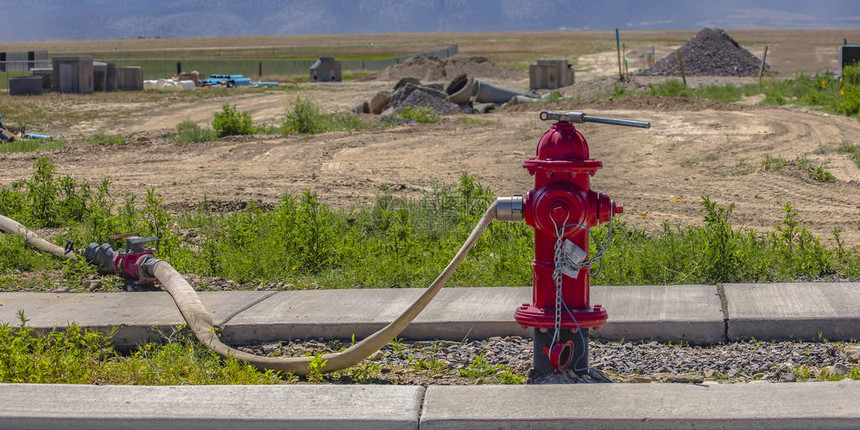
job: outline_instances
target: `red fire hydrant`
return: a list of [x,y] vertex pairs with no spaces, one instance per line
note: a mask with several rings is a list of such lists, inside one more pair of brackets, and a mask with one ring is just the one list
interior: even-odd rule
[[615,214],[622,213],[623,207],[608,196],[590,189],[590,179],[602,165],[601,161],[590,158],[588,145],[581,133],[574,128],[574,123],[595,122],[648,128],[649,123],[593,117],[580,113],[541,112],[540,119],[556,121],[539,141],[535,157],[524,160],[523,165],[535,179],[535,186],[522,201],[522,212],[526,221],[535,230],[535,258],[533,262],[533,301],[516,309],[515,320],[523,326],[535,328],[534,368],[538,375],[571,368],[578,374],[588,373],[587,347],[588,343],[588,329],[600,327],[607,319],[607,312],[599,305],[590,305],[590,267],[601,255],[606,244],[597,244],[599,250],[595,258],[589,258],[590,229],[598,224],[609,222]]

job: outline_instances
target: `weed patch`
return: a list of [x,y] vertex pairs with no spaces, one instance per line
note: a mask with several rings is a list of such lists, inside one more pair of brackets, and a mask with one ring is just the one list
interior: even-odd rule
[[806,106],[830,113],[839,114],[860,119],[860,65],[844,66],[842,78],[837,78],[828,74],[811,76],[799,75],[792,79],[776,80],[768,80],[758,84],[750,84],[742,86],[726,85],[711,85],[694,88],[686,86],[676,79],[671,79],[663,83],[651,85],[647,91],[643,92],[627,90],[620,86],[615,86],[611,92],[601,94],[598,96],[618,98],[647,95],[654,96],[707,99],[716,102],[735,102],[747,97],[764,93],[763,105],[778,105],[793,104],[799,106]]
[[765,158],[762,162],[762,168],[766,171],[778,171],[786,169],[786,167],[791,167],[800,170],[805,170],[809,179],[820,182],[835,182],[836,178],[834,174],[825,168],[824,164],[815,165],[812,161],[805,157],[799,157],[793,160],[788,160],[778,157],[774,157],[766,153]]
[[400,115],[401,118],[414,121],[425,124],[434,123],[440,123],[440,116],[432,108],[425,106],[419,106],[417,107],[405,107]]
[[854,145],[847,141],[843,141],[841,145],[837,148],[837,152],[847,154],[854,162],[857,167],[860,168],[860,146]]
[[475,380],[482,380],[482,382],[509,384],[524,384],[527,379],[513,372],[508,366],[501,364],[491,364],[482,356],[478,354],[469,364],[466,368],[458,370],[458,375],[467,378]]
[[125,137],[117,135],[107,135],[100,131],[84,143],[91,145],[119,145],[126,144],[127,140]]
[[[381,193],[370,206],[336,211],[321,203],[311,191],[298,196],[284,196],[278,206],[267,212],[253,205],[242,211],[229,214],[196,213],[176,219],[166,211],[154,190],[149,190],[140,202],[133,196],[112,196],[108,181],[93,189],[88,183],[55,177],[51,163],[39,158],[33,177],[0,190],[0,212],[30,226],[63,228],[55,240],[61,244],[70,239],[79,244],[108,241],[108,236],[124,231],[162,238],[157,254],[182,272],[232,279],[245,288],[291,289],[425,287],[442,271],[494,197],[493,193],[465,173],[457,184],[435,186],[419,198],[407,199]],[[732,226],[732,207],[702,199],[703,225],[683,227],[666,223],[660,232],[650,233],[627,226],[621,219],[592,229],[595,243],[603,243],[611,229],[612,235],[601,264],[593,267],[595,284],[630,285],[783,281],[860,276],[860,248],[846,249],[841,244],[838,231],[834,232],[835,249],[827,247],[798,223],[797,212],[787,206],[784,220],[771,235]],[[455,286],[528,285],[532,280],[533,230],[523,222],[492,223],[449,282]],[[31,260],[22,243],[4,239],[3,276],[44,267],[44,260]],[[84,267],[63,267],[63,276],[70,284],[91,274]],[[194,244],[181,240],[177,227],[196,231]],[[771,157],[770,166],[788,164]]]
[[335,131],[348,131],[348,132],[370,128],[370,126],[364,123],[356,116],[349,114],[324,114],[316,103],[309,99],[303,99],[298,96],[288,109],[282,128],[283,134],[314,134]]
[[180,143],[200,143],[215,140],[218,136],[216,132],[210,128],[206,127],[202,127],[190,121],[186,120],[177,125],[177,133],[174,139],[175,142]]
[[0,382],[11,383],[177,385],[188,384],[279,384],[279,374],[270,371],[260,372],[251,366],[231,358],[223,359],[199,344],[181,336],[164,345],[147,344],[127,356],[119,354],[110,343],[110,335],[106,335],[72,324],[63,330],[54,330],[47,334],[38,334],[25,325],[26,320],[20,312],[21,327],[12,327],[7,324],[0,325]]

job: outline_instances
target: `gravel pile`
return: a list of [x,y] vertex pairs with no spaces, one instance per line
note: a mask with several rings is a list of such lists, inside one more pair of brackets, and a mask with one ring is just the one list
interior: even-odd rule
[[[826,342],[819,343],[797,342],[743,342],[701,347],[658,343],[608,342],[592,340],[590,344],[590,366],[602,372],[614,382],[635,382],[716,383],[761,380],[773,382],[791,382],[823,378],[822,374],[860,377],[860,346],[853,344]],[[519,337],[494,338],[463,342],[437,341],[411,342],[394,342],[353,369],[326,376],[327,382],[376,383],[390,383],[418,385],[440,385],[526,382],[531,383],[560,383],[591,382],[599,376],[580,378],[571,372],[535,378],[531,375],[533,343],[530,339]],[[298,340],[242,348],[258,354],[294,356],[314,352],[334,352],[349,346],[349,342],[324,342],[320,339],[315,341]]]
[[[759,74],[762,60],[743,48],[722,29],[705,28],[680,48],[681,56],[686,76],[751,76]],[[681,76],[677,55],[673,52],[651,66],[640,71],[639,75],[672,76]]]
[[460,112],[460,108],[456,105],[447,101],[448,95],[444,92],[430,87],[411,84],[407,82],[404,86],[396,90],[392,95],[387,115],[397,115],[403,112],[404,108],[416,108],[425,107],[430,109],[440,115],[452,115]]

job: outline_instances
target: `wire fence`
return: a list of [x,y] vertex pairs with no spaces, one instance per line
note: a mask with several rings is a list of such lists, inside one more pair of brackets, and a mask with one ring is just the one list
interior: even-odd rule
[[[144,79],[168,78],[180,71],[198,71],[201,77],[216,74],[244,75],[248,77],[271,76],[291,76],[309,74],[309,70],[316,58],[304,59],[181,59],[120,59],[98,58],[93,61],[116,63],[117,67],[130,66],[138,66],[143,69]],[[378,71],[416,56],[434,56],[440,58],[448,58],[458,53],[458,45],[454,44],[443,49],[396,57],[364,59],[339,59],[343,71]],[[52,60],[37,60],[35,61],[0,61],[0,89],[7,89],[9,78],[29,75],[32,68],[52,68]]]

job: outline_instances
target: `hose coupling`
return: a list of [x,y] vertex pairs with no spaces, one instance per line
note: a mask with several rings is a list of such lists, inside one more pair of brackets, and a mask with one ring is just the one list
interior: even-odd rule
[[154,269],[156,264],[163,261],[151,255],[145,255],[140,258],[137,263],[138,265],[141,277],[142,278],[155,279]]
[[497,198],[496,219],[502,221],[519,221],[524,219],[523,211],[523,199],[522,195],[515,195],[511,197],[501,197]]

